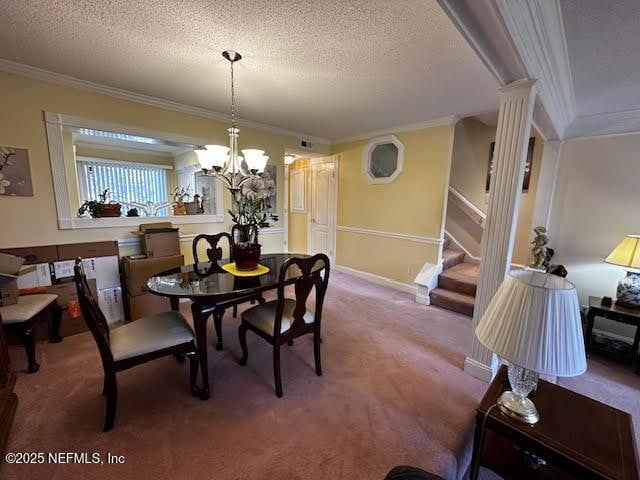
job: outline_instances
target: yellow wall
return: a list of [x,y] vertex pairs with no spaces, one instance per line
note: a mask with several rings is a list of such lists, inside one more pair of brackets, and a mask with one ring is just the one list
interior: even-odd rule
[[[395,134],[404,146],[404,164],[402,173],[391,184],[370,184],[362,173],[362,153],[369,140],[365,140],[332,147],[332,153],[340,155],[338,196],[338,226],[353,227],[436,239],[441,238],[443,225],[443,209],[449,177],[453,131],[453,126],[441,126],[432,128]],[[437,263],[439,246],[435,244],[420,243],[408,240],[375,236],[338,230],[337,235],[337,264],[385,277],[401,282],[412,284],[416,275],[426,262]]]
[[[488,200],[488,195],[485,191],[490,148],[491,143],[495,140],[496,128],[484,124],[476,120],[468,118],[456,123],[451,171],[450,184],[467,198],[477,207],[486,213]],[[541,168],[543,142],[536,132],[531,132],[535,139],[531,174],[528,192],[522,193],[512,261],[517,264],[528,264],[530,248],[529,242],[532,237],[531,226],[539,173]]]
[[[291,202],[289,202],[289,221],[288,230],[289,228],[288,239],[289,251],[296,253],[307,253],[307,225],[308,217],[307,213],[301,213],[291,212]],[[309,163],[309,159],[301,159],[296,160],[289,168],[289,171],[300,169],[304,169],[308,171]],[[289,184],[289,191],[291,195],[291,184]],[[289,182],[291,182],[291,172],[289,175]],[[305,192],[307,189],[305,184],[305,186]],[[307,196],[310,192],[306,192]]]
[[[18,197],[0,196],[3,226],[0,230],[0,246],[11,247],[87,241],[110,240],[130,237],[130,228],[105,228],[66,230],[58,230],[55,202],[43,113],[47,111],[77,116],[93,120],[120,124],[206,139],[210,139],[211,143],[226,143],[228,139],[226,131],[228,125],[222,122],[149,106],[104,95],[34,80],[13,74],[0,73],[0,104],[4,113],[0,118],[0,145],[27,148],[29,151],[34,197]],[[283,214],[283,157],[285,148],[297,148],[297,138],[242,127],[239,142],[242,148],[261,147],[271,158],[271,162],[278,166],[278,187],[277,212]],[[230,219],[225,214],[225,223],[182,225],[180,230],[185,233],[215,232],[230,229]],[[264,235],[263,240],[265,250],[281,249],[283,235]],[[329,151],[327,146],[315,145],[321,151]],[[225,194],[225,212],[229,204],[229,196]],[[273,225],[277,227],[283,226],[281,221]]]

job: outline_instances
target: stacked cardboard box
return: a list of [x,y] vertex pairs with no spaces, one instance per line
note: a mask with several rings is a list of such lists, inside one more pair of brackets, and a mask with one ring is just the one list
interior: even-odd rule
[[172,227],[171,223],[160,223],[156,224],[141,224],[137,233],[140,237],[144,256],[123,257],[123,271],[126,287],[126,297],[128,308],[128,320],[134,320],[146,316],[165,311],[170,310],[170,303],[168,298],[156,296],[148,292],[146,286],[149,278],[160,273],[181,267],[184,263],[184,256],[180,254],[180,249],[178,229]]
[[[102,311],[110,324],[116,323],[124,320],[118,258],[118,244],[114,241],[108,241],[10,249],[3,249],[3,252],[20,256],[26,259],[26,264],[32,266],[33,270],[17,278],[17,287],[22,290],[35,290],[58,295],[58,303],[62,309],[61,336],[67,336],[86,331],[87,327],[78,307],[76,287],[73,281],[73,268],[75,264],[75,258],[81,257],[90,289],[96,298]],[[37,338],[43,338],[46,334],[46,330],[36,332]]]

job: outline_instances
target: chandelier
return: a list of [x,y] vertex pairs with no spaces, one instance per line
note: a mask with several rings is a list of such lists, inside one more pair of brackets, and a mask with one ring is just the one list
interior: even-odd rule
[[223,182],[234,194],[238,192],[244,183],[253,178],[264,171],[269,157],[265,155],[263,150],[255,149],[242,149],[242,157],[238,152],[238,145],[239,130],[236,125],[235,110],[234,63],[243,58],[240,54],[231,50],[225,50],[221,55],[230,62],[231,94],[231,126],[228,130],[229,134],[229,146],[217,145],[207,145],[203,148],[194,150],[202,170],[205,174],[214,176]]

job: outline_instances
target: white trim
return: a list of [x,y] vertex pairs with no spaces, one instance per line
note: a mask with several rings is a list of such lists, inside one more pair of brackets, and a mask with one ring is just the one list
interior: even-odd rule
[[422,122],[409,124],[372,131],[354,136],[331,141],[331,145],[335,145],[362,140],[366,140],[375,137],[410,131],[418,130],[454,124],[458,120],[458,116],[446,116]]
[[312,208],[313,197],[312,190],[313,166],[327,163],[331,163],[335,164],[334,173],[333,191],[331,193],[331,201],[333,208],[332,222],[330,234],[333,240],[332,251],[328,255],[332,263],[335,264],[337,255],[337,239],[338,199],[339,177],[339,167],[340,155],[328,156],[310,159],[308,172],[306,173],[307,183],[307,192],[305,193],[307,210],[309,214],[307,217],[307,253],[313,253],[311,248],[311,231],[313,207]]
[[[393,182],[402,172],[403,168],[404,146],[402,142],[394,135],[387,135],[385,136],[377,137],[370,140],[366,147],[363,149],[362,156],[362,173],[369,183],[376,184],[388,184]],[[395,145],[397,149],[396,167],[393,173],[388,177],[374,177],[370,170],[371,158],[371,154],[376,147],[380,145],[388,144],[390,143]]]
[[[224,214],[210,215],[196,215],[153,217],[123,217],[91,218],[78,218],[75,211],[71,212],[71,206],[64,154],[63,127],[82,127],[115,131],[136,135],[147,136],[175,142],[191,144],[206,144],[207,140],[199,139],[146,129],[90,120],[79,117],[48,112],[44,114],[50,158],[59,229],[63,230],[69,229],[103,228],[126,227],[137,226],[150,220],[159,221],[170,221],[177,225],[187,224],[224,223]],[[222,189],[217,189],[217,204],[223,209]]]
[[568,128],[566,138],[571,140],[576,139],[606,136],[613,136],[640,133],[640,109],[636,109],[619,112],[604,113],[578,117],[574,121]]
[[434,264],[429,262],[425,263],[420,271],[414,280],[416,288],[415,302],[425,305],[430,305],[430,292],[437,287],[439,275],[443,272],[443,261],[442,259],[436,264]]
[[339,231],[375,236],[391,238],[427,244],[440,245],[444,243],[444,238],[437,239],[439,238],[412,235],[385,231],[383,231],[338,225],[336,229]]
[[457,239],[446,230],[445,229],[445,233],[448,238],[461,250],[465,253],[465,261],[469,261],[471,263],[479,263],[480,259],[480,257],[471,254]]
[[153,149],[153,145],[148,145],[152,149],[147,149],[118,145],[114,145],[103,143],[98,143],[83,141],[77,142],[74,137],[74,145],[85,149],[89,149],[115,151],[120,151],[139,155],[156,156],[163,156],[170,160],[174,160],[176,156],[193,150],[193,147],[188,147],[181,148],[173,152],[162,150],[157,150]]
[[[118,243],[119,247],[125,247],[134,246],[139,244],[141,239],[139,235],[131,235],[130,237],[118,239]],[[284,232],[284,228],[265,228],[260,231],[260,235],[264,235],[279,234]],[[188,233],[184,234],[179,234],[179,241],[182,243],[191,243],[197,234],[193,233]],[[162,218],[160,217],[139,217],[142,218]]]
[[283,219],[284,232],[283,239],[283,252],[288,252],[289,248],[288,246],[289,244],[288,240],[289,234],[289,210],[290,206],[289,195],[289,176],[290,164],[284,164],[284,169],[283,173],[284,179],[284,187],[283,191],[284,195],[283,214],[284,218]]
[[170,165],[157,164],[141,162],[123,161],[118,160],[108,159],[97,157],[92,157],[84,155],[76,155],[76,161],[91,163],[91,162],[95,162],[111,164],[122,165],[140,167],[150,167],[163,169],[168,170],[172,170],[175,168]]
[[495,0],[509,33],[529,75],[536,78],[539,98],[560,136],[562,138],[567,128],[576,119],[576,105],[568,54],[562,19],[562,13],[559,0],[538,0],[523,2],[515,2],[511,0]]
[[472,376],[477,379],[484,381],[488,383],[493,379],[493,373],[491,367],[485,365],[470,357],[466,357],[464,363],[464,371]]
[[224,223],[224,214],[216,215],[191,215],[167,216],[111,217],[98,218],[80,217],[59,220],[59,228],[63,230],[70,229],[105,228],[128,227],[137,227],[140,223],[159,222],[171,222],[175,225],[196,224]]
[[[230,124],[231,119],[229,115],[160,98],[137,93],[114,87],[107,86],[23,64],[0,58],[0,71],[19,75],[38,80],[101,94],[133,102],[204,118],[211,119]],[[236,119],[238,125],[262,131],[304,139],[316,143],[330,144],[328,139],[313,136],[303,133],[280,128],[244,119]]]
[[415,286],[374,274],[358,270],[348,267],[340,265],[335,265],[334,269],[340,272],[352,275],[371,282],[372,283],[415,295],[417,290]]
[[[476,206],[466,197],[456,189],[450,185],[448,188],[448,191],[451,196],[455,198],[458,204],[462,203],[462,210],[466,213],[473,218],[473,220],[481,226],[484,227],[486,219],[486,214]],[[471,210],[472,215],[466,210]]]

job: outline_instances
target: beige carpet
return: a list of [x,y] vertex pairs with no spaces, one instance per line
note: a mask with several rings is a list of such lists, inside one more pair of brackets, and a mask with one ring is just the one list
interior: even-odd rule
[[[468,466],[474,409],[487,386],[462,372],[463,362],[471,341],[470,318],[415,303],[412,297],[334,271],[325,305],[322,352],[324,376],[314,375],[311,338],[301,339],[282,356],[284,398],[278,399],[274,393],[270,349],[264,341],[249,333],[249,366],[238,366],[237,320],[226,315],[224,322],[225,351],[215,352],[213,331],[209,336],[209,372],[212,385],[211,398],[206,402],[189,396],[187,368],[169,357],[119,374],[119,401],[115,429],[107,434],[100,431],[103,423],[102,371],[97,349],[88,333],[66,338],[62,344],[38,344],[40,373],[25,375],[23,350],[11,347],[12,361],[20,371],[16,389],[20,402],[8,449],[14,452],[97,452],[105,465],[3,465],[0,476],[11,479],[132,479],[151,478],[200,479],[381,479],[394,464],[412,464],[454,480],[463,473]],[[620,403],[623,409],[633,408],[636,422],[640,419],[637,390],[640,382],[630,371],[601,362],[590,373],[566,384]],[[126,457],[123,465],[106,465],[107,452]]]

